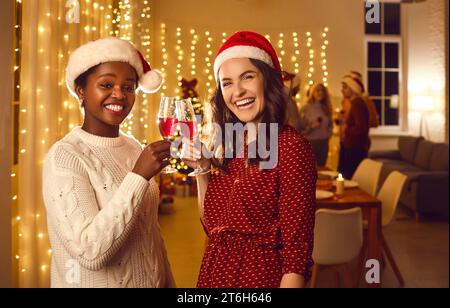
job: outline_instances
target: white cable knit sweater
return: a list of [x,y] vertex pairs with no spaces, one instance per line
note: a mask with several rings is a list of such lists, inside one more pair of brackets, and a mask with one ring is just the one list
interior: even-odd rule
[[159,196],[158,186],[154,180],[148,181],[131,171],[142,150],[141,146],[137,140],[122,133],[118,138],[108,138],[92,135],[77,127],[52,146],[45,160],[43,175],[43,192],[47,215],[49,235],[53,254],[52,258],[51,287],[175,287],[164,244],[160,233],[157,216]]

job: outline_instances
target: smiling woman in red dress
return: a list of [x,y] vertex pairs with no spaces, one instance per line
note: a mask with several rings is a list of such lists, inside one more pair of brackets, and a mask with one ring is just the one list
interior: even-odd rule
[[[214,157],[210,161],[205,158],[199,160],[201,165],[207,167],[211,166],[221,171],[198,176],[200,216],[209,239],[199,275],[198,287],[229,288],[258,288],[303,287],[310,276],[312,261],[316,174],[314,157],[311,146],[305,138],[291,127],[285,125],[285,108],[288,98],[283,90],[280,65],[275,51],[268,40],[254,32],[239,32],[228,39],[220,49],[215,61],[215,71],[218,87],[211,101],[212,121],[220,126],[224,137],[225,123],[258,124],[278,123],[277,161],[273,168],[262,170],[261,164],[264,160],[258,157],[249,159],[249,144],[260,138],[269,138],[272,131],[266,130],[266,136],[253,136],[249,131],[245,136],[244,155],[232,158]],[[196,151],[190,143],[184,147],[184,161],[190,166],[196,166]],[[234,144],[233,153],[240,152]]]

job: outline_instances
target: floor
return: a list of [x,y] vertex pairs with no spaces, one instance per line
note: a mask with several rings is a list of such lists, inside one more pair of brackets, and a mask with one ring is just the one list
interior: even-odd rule
[[186,288],[192,288],[196,286],[197,278],[205,246],[206,237],[200,222],[197,205],[197,198],[189,198],[175,197],[175,201],[173,205],[174,209],[174,213],[170,214],[160,214],[159,219],[161,230],[165,241],[166,247],[174,276],[176,281],[177,287]]
[[[419,223],[406,212],[399,208],[394,222],[384,229],[385,236],[404,278],[407,288],[426,287],[424,288],[449,287],[449,233],[448,220],[426,218]],[[172,268],[178,287],[187,288],[195,287],[205,243],[205,236],[198,217],[196,198],[184,198],[176,197],[173,214],[160,214],[160,223]],[[336,281],[334,273],[325,271],[318,274],[318,287],[336,287]],[[399,287],[391,268],[387,265],[382,275],[383,279],[383,287],[390,288]],[[355,265],[351,265],[352,270]]]
[[[417,288],[421,287],[426,288],[449,288],[449,227],[448,220],[442,219],[424,217],[422,221],[418,222],[399,207],[397,213],[396,220],[384,230],[385,236],[404,278],[406,287]],[[397,283],[391,269],[387,266],[385,285],[387,287],[396,287]]]

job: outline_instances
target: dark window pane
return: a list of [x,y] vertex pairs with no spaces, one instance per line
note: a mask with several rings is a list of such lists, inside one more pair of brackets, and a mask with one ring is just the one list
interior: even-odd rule
[[[372,19],[376,19],[373,15],[374,12],[373,7],[374,6],[366,8],[366,3],[364,0],[364,4],[365,10],[364,9],[365,29],[365,33],[368,34],[382,34],[381,31],[381,23],[374,22],[371,21],[373,20],[368,20],[367,16],[368,16]],[[367,22],[369,21],[373,22],[372,23]],[[380,4],[380,8],[381,10],[381,6]],[[369,11],[369,16],[368,14]]]
[[394,108],[391,108],[390,100],[385,100],[385,121],[384,125],[390,126],[395,126],[399,124],[398,113],[398,109]]
[[380,125],[384,124],[381,122],[383,118],[382,115],[382,102],[381,100],[373,99],[373,100],[376,110],[380,124]]
[[393,35],[400,35],[401,30],[400,25],[401,17],[400,8],[400,4],[398,3],[386,3],[383,5],[383,9],[384,15],[383,13],[384,29],[384,34]]
[[368,75],[368,82],[369,88],[368,86],[368,91],[371,96],[382,96],[382,77],[381,72],[369,72]]
[[369,43],[368,44],[368,67],[371,68],[381,68],[382,66],[382,44],[380,43],[375,43],[371,42]]
[[397,43],[386,43],[385,46],[385,67],[388,68],[399,68],[399,44]]
[[385,72],[385,96],[398,95],[399,93],[399,73],[397,72]]

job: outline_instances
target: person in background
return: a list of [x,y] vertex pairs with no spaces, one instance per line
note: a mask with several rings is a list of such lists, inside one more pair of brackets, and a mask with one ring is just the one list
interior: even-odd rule
[[300,89],[300,79],[297,75],[291,74],[287,72],[283,72],[283,82],[290,98],[290,100],[287,106],[286,110],[287,124],[293,127],[299,132],[301,131],[301,121],[299,113],[297,106],[297,103],[295,98],[298,93]]
[[302,127],[302,132],[306,138],[310,141],[314,151],[317,165],[320,166],[325,166],[327,161],[329,146],[329,139],[331,138],[333,125],[332,116],[332,108],[329,94],[327,88],[322,84],[314,84],[310,90],[306,105],[301,108],[300,112]]
[[356,79],[360,82],[363,87],[363,90],[362,97],[366,104],[368,108],[369,112],[369,127],[372,128],[377,128],[379,125],[379,121],[378,116],[375,105],[365,87],[363,81],[362,76],[359,72],[355,71],[350,71],[349,75]]
[[370,145],[369,132],[369,111],[365,102],[362,97],[364,88],[361,82],[356,78],[351,75],[345,75],[342,81],[342,92],[344,99],[350,102],[347,115],[345,117],[344,128],[341,143],[338,171],[343,174],[344,178],[350,179],[361,161],[368,156],[368,150]]
[[[365,102],[369,112],[369,128],[377,128],[379,125],[379,121],[377,111],[375,105],[370,97],[369,93],[367,92],[362,79],[362,75],[358,72],[353,70],[346,74],[350,76],[359,81],[362,86],[363,92],[361,97]],[[342,103],[342,109],[338,120],[340,136],[342,141],[343,133],[345,129],[344,123],[350,109],[350,105],[351,105],[349,100],[343,97]]]

